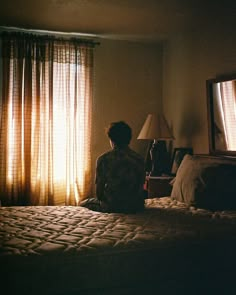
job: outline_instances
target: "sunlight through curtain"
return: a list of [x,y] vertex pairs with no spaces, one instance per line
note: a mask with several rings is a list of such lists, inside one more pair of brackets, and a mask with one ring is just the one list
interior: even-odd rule
[[213,90],[217,99],[217,104],[216,106],[219,111],[220,116],[217,122],[218,127],[224,132],[219,132],[221,136],[225,135],[223,139],[221,140],[225,142],[225,148],[228,150],[236,150],[236,85],[235,81],[227,81],[223,82],[218,82]]
[[2,38],[3,82],[0,140],[1,153],[0,158],[0,190],[2,203],[14,205],[76,205],[91,192],[91,128],[92,94],[93,50],[94,44],[90,42],[75,40],[68,41],[47,37],[18,33],[3,33]]

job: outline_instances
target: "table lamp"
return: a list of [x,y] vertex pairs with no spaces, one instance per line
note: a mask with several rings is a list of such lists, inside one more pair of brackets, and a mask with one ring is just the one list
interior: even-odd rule
[[170,140],[174,139],[174,138],[163,115],[159,114],[160,115],[148,114],[143,126],[137,139],[153,140],[152,146],[150,150],[151,165],[151,169],[150,176],[159,176],[166,172],[168,163],[167,162],[167,155],[166,140]]

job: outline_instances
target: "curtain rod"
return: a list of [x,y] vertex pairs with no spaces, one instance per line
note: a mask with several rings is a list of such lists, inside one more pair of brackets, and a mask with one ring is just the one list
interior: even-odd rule
[[38,35],[43,35],[41,36],[49,35],[60,38],[61,37],[67,39],[81,38],[81,41],[85,41],[93,43],[95,45],[100,45],[100,42],[94,41],[94,39],[98,38],[98,36],[94,34],[81,33],[69,32],[52,31],[48,30],[27,29],[25,28],[15,27],[1,26],[0,27],[0,34],[4,32],[15,32],[30,33]]

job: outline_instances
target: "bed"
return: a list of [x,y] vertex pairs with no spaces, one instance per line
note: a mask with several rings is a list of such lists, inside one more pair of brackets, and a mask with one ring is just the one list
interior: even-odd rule
[[2,294],[48,294],[53,295],[120,294],[236,294],[235,278],[236,272],[236,210],[211,210],[194,206],[186,202],[180,201],[172,196],[168,197],[147,199],[145,205],[145,209],[142,213],[134,214],[100,213],[81,207],[61,206],[0,207],[0,274]]

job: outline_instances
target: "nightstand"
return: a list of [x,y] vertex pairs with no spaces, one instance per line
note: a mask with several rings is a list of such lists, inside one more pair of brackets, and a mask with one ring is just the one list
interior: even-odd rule
[[169,183],[175,178],[172,176],[147,176],[146,179],[146,188],[148,192],[148,198],[160,197],[169,196],[171,195],[172,187],[173,186]]

